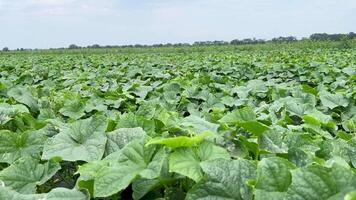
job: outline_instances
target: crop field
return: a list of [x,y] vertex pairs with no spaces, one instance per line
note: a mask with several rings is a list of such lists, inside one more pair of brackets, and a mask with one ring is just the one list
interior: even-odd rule
[[45,53],[0,53],[0,200],[55,200],[116,199],[219,200],[356,200],[356,49],[318,48],[289,48],[229,50],[223,51],[221,47],[219,51],[189,52],[182,51],[129,53],[108,52],[104,53],[91,52]]

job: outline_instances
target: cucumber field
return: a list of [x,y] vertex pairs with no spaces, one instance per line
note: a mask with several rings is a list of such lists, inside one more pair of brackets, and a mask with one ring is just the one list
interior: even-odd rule
[[0,200],[86,200],[93,199],[118,200],[142,199],[193,200],[356,200],[356,48],[335,48],[301,47],[297,44],[289,46],[255,45],[238,48],[211,45],[197,48],[166,47],[147,49],[133,48],[132,52],[128,50],[83,50],[79,49],[58,51],[0,52]]

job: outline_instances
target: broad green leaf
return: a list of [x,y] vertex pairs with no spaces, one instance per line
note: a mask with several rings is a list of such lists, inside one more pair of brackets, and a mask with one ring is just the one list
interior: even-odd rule
[[348,106],[349,102],[343,95],[339,93],[333,94],[332,94],[328,92],[324,91],[320,93],[320,99],[323,105],[331,109],[335,108],[339,106],[346,107]]
[[145,99],[149,92],[153,90],[154,89],[150,86],[140,85],[142,86],[140,86],[133,91],[133,93],[142,99]]
[[334,125],[334,123],[332,121],[332,117],[321,112],[317,110],[311,110],[313,111],[306,112],[304,116],[303,115],[303,120],[307,123],[309,123],[315,125],[324,125],[328,126],[332,128]]
[[100,160],[103,155],[105,150],[105,146],[107,139],[105,135],[105,131],[107,126],[106,120],[102,117],[91,117],[91,118],[80,120],[61,128],[59,133],[53,137],[48,139],[45,144],[42,157],[44,159],[49,159],[53,157],[60,157],[64,160],[69,161],[87,161]]
[[292,116],[296,115],[297,116],[303,116],[306,111],[310,108],[310,105],[306,104],[303,104],[294,100],[295,99],[291,99],[291,101],[287,101],[285,104],[286,109],[290,114]]
[[314,94],[312,95],[317,96],[318,94],[318,93],[317,89],[314,88],[306,84],[302,84],[302,90],[307,93]]
[[338,191],[342,191],[346,188],[349,187],[353,187],[356,191],[356,175],[354,171],[351,170],[349,166],[346,167],[337,163],[335,163],[330,167],[331,169],[330,175],[333,179],[335,184],[336,184]]
[[190,190],[188,192],[186,199],[189,200],[209,199],[230,200],[253,200],[253,191],[251,187],[247,185],[247,181],[255,178],[256,174],[256,166],[249,161],[245,160],[230,160],[218,159],[212,161],[206,162],[201,165],[204,172],[207,176],[207,179],[202,182],[197,184]]
[[169,157],[169,171],[178,173],[188,177],[192,179],[197,182],[201,180],[203,176],[203,172],[201,168],[200,164],[206,161],[212,160],[220,158],[229,159],[230,157],[229,153],[223,148],[215,145],[209,142],[204,142],[196,147],[184,147],[176,149]]
[[200,143],[207,137],[213,134],[209,133],[211,132],[208,132],[204,133],[190,137],[184,136],[179,136],[171,138],[154,138],[150,140],[149,141],[146,145],[160,144],[165,145],[172,148],[185,147],[197,146]]
[[0,184],[0,199],[7,200],[34,200],[43,199],[45,196],[45,194],[22,194],[8,187],[2,187]]
[[76,190],[75,189],[71,190],[64,188],[55,188],[47,194],[45,195],[45,199],[48,200],[90,200],[89,195],[83,193],[83,192]]
[[64,188],[56,188],[52,190],[48,193],[40,194],[22,194],[10,189],[11,188],[5,187],[1,187],[0,185],[0,199],[9,200],[65,200],[89,200],[89,196],[75,189],[71,190]]
[[355,75],[356,73],[356,66],[349,66],[344,68],[343,67],[342,72],[347,74],[351,76],[351,75]]
[[349,158],[350,158],[352,164],[356,169],[356,137],[353,138],[353,139],[348,142],[348,150],[347,148]]
[[6,187],[10,187],[20,193],[27,194],[35,193],[36,185],[44,184],[48,180],[60,169],[60,164],[52,160],[50,160],[42,165],[37,159],[27,158],[21,158],[10,166],[0,172],[0,179]]
[[265,158],[261,160],[258,164],[257,169],[257,179],[255,188],[268,191],[271,192],[282,192],[287,191],[288,188],[291,183],[292,176],[290,172],[293,168],[294,170],[295,166],[287,160],[280,158],[276,157],[272,157],[270,158]]
[[286,192],[270,192],[265,190],[255,189],[254,192],[254,199],[257,200],[284,200],[286,196]]
[[297,148],[289,148],[288,153],[288,159],[296,165],[296,166],[301,167],[305,166],[312,163],[313,161],[314,155],[311,153],[307,151]]
[[140,127],[149,135],[154,135],[155,133],[155,123],[153,120],[149,120],[141,116],[137,116],[132,113],[128,113],[130,114],[126,114],[120,117],[116,126],[116,129],[123,128],[135,128]]
[[261,135],[259,141],[259,145],[261,150],[265,150],[272,153],[287,153],[288,149],[288,147],[286,143],[283,139],[285,135],[282,131],[271,129],[273,130],[267,131]]
[[249,107],[246,107],[239,109],[227,114],[219,120],[219,122],[224,123],[231,124],[235,124],[239,122],[251,121],[256,120],[256,115],[253,110]]
[[43,145],[46,139],[46,137],[38,131],[28,131],[20,133],[17,133],[5,130],[0,130],[0,162],[4,162],[11,163],[16,160],[22,157],[30,156],[35,157],[39,157],[42,150]]
[[112,153],[121,149],[127,144],[131,141],[135,139],[143,138],[146,136],[146,132],[140,127],[136,127],[138,128],[120,128],[111,132],[107,133],[107,137],[108,139],[106,147],[106,153],[107,155]]
[[287,193],[287,199],[294,200],[317,200],[326,199],[337,193],[338,189],[336,184],[334,180],[330,174],[330,169],[320,166],[316,165],[312,165],[304,168],[299,168],[293,171],[292,172],[292,183]]
[[179,101],[180,97],[179,99],[178,95],[180,91],[180,85],[177,83],[171,83],[166,85],[165,85],[163,89],[164,90],[163,95],[164,98],[168,103],[173,104]]
[[141,163],[136,163],[131,165],[126,165],[114,164],[108,167],[106,167],[99,171],[98,175],[94,180],[94,197],[105,197],[110,196],[124,189],[129,186],[129,185],[139,174],[145,167],[145,164]]
[[63,106],[59,111],[63,116],[69,117],[76,120],[84,116],[86,107],[85,106],[85,101],[78,96],[78,95],[74,95],[71,97],[67,96]]
[[219,126],[220,125],[209,122],[204,119],[197,116],[191,116],[184,118],[181,123],[180,126],[181,127],[185,130],[191,131],[191,132],[199,134],[203,133],[208,131],[213,133],[217,133],[217,128],[218,130]]
[[271,129],[267,126],[257,121],[247,121],[243,122],[239,122],[238,124],[245,129],[255,135],[259,136],[263,134],[266,130],[267,131]]
[[148,192],[152,190],[156,187],[160,185],[160,180],[156,179],[140,179],[136,181],[132,184],[133,192],[133,197],[135,200],[142,199]]
[[37,100],[35,99],[29,90],[23,87],[15,87],[11,89],[7,92],[8,96],[13,98],[18,102],[27,105],[32,111],[37,112],[39,108]]
[[26,106],[25,106],[21,104],[12,105],[5,103],[0,103],[0,126],[3,125],[4,125],[15,117],[17,113],[29,113],[29,111]]
[[249,107],[245,107],[241,109],[239,109],[231,113],[229,113],[219,120],[219,122],[223,123],[232,124],[236,124],[242,127],[253,134],[258,135],[258,136],[270,129],[267,126],[257,121],[256,116],[256,115],[253,110]]
[[160,173],[163,163],[165,156],[163,149],[159,150],[155,155],[155,148],[151,147],[145,147],[145,139],[139,140],[134,140],[125,146],[120,152],[121,152],[118,156],[117,161],[113,161],[110,166],[104,167],[100,170],[94,180],[94,197],[106,197],[116,193],[128,187],[130,183],[140,175],[141,177],[150,179],[158,177]]
[[355,200],[356,198],[356,190],[351,192],[350,192],[345,195],[344,200]]
[[85,105],[85,111],[87,112],[91,112],[95,110],[97,111],[101,111],[103,112],[107,110],[107,106],[104,103],[104,99],[96,98],[92,98],[86,102]]
[[110,162],[106,160],[103,160],[99,161],[93,161],[88,163],[82,164],[84,165],[79,166],[78,170],[76,173],[76,174],[80,174],[80,176],[77,180],[76,184],[78,188],[83,189],[87,189],[89,192],[91,196],[93,196],[94,190],[94,180],[97,176],[101,169],[102,169],[105,167],[109,166]]
[[[159,177],[153,179],[141,178],[136,179],[132,184],[133,194],[134,195],[132,195],[134,199],[140,199],[144,196],[150,192],[155,190],[156,189],[160,190],[160,187],[169,185],[169,184],[177,181],[178,180],[178,175],[169,173],[169,171],[168,158],[165,156]],[[167,197],[167,192],[165,192],[166,194],[165,196]],[[183,178],[181,177],[179,177],[179,178]],[[148,198],[150,197],[145,197]]]
[[95,178],[100,170],[105,167],[108,166],[109,166],[110,162],[107,160],[101,160],[99,161],[92,161],[79,166],[77,171],[76,174],[80,174],[80,180],[90,180]]

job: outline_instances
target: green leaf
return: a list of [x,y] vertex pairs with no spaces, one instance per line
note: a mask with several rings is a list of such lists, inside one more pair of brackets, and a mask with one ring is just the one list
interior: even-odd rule
[[267,131],[261,135],[259,141],[259,145],[261,150],[265,150],[272,153],[286,153],[288,152],[288,148],[287,144],[283,141],[284,136],[283,132],[278,130],[279,129],[275,130],[271,129],[273,130]]
[[[163,186],[167,186],[177,180],[179,175],[169,173],[169,169],[168,160],[167,156],[165,155],[163,162],[163,166],[160,167],[161,171],[159,177],[153,179],[141,178],[136,179],[132,184],[133,194],[133,198],[136,200],[136,199],[140,199],[150,192],[156,193],[153,191],[156,189],[161,190],[159,189]],[[165,192],[165,196],[168,197],[167,195],[169,188],[167,188]]]
[[285,104],[286,109],[290,114],[292,116],[296,115],[299,116],[303,116],[303,115],[310,107],[311,106],[307,104],[303,104],[299,102],[298,102],[294,99],[292,97],[291,101],[287,101]]
[[264,190],[256,189],[254,190],[255,198],[253,199],[258,200],[284,200],[286,195],[286,193],[284,192],[271,192]]
[[10,166],[0,172],[0,179],[6,187],[10,187],[20,193],[27,194],[34,193],[36,189],[36,185],[40,185],[45,183],[48,180],[60,169],[60,164],[52,160],[48,161],[43,164],[39,163],[39,160],[34,159],[30,158],[21,158]]
[[25,106],[21,104],[12,105],[5,103],[0,103],[0,125],[4,125],[11,120],[19,113],[29,113],[29,111],[26,106]]
[[327,125],[331,127],[335,126],[334,125],[332,121],[332,117],[321,112],[315,109],[308,112],[307,111],[303,117],[303,120],[307,123],[315,125]]
[[27,105],[32,111],[37,112],[38,112],[39,108],[37,100],[34,98],[29,90],[23,87],[15,87],[11,89],[7,92],[7,94],[8,96],[13,98],[18,102]]
[[256,120],[256,115],[253,110],[249,107],[246,107],[239,109],[227,114],[219,120],[219,122],[224,123],[231,124],[235,124],[239,122],[251,121]]
[[98,174],[104,167],[109,166],[110,162],[106,160],[102,160],[100,161],[93,161],[88,163],[82,164],[84,165],[79,166],[78,170],[76,173],[76,174],[80,174],[80,176],[77,180],[77,182],[76,184],[78,188],[83,189],[87,189],[89,192],[91,196],[93,196],[94,190],[94,182],[95,176],[96,178]]
[[22,194],[10,189],[11,188],[5,187],[1,187],[0,185],[0,199],[9,200],[61,200],[89,200],[89,196],[75,189],[71,190],[64,188],[56,188],[52,190],[48,193],[42,194]]
[[75,189],[71,190],[64,188],[55,188],[46,195],[45,198],[47,200],[89,200],[89,196]]
[[116,126],[116,129],[123,128],[135,128],[140,127],[149,135],[154,135],[155,131],[155,123],[153,120],[149,120],[141,116],[137,116],[132,113],[131,113],[121,116]]
[[295,168],[295,166],[287,160],[280,158],[276,157],[272,157],[270,158],[265,158],[261,160],[258,164],[257,169],[257,180],[255,188],[268,191],[271,192],[282,192],[287,191],[288,188],[291,183],[292,176],[290,172],[290,170]]
[[318,93],[317,89],[314,88],[306,84],[302,84],[302,90],[307,93],[314,94],[312,95],[317,96]]
[[293,171],[292,172],[292,183],[287,193],[287,199],[294,200],[317,200],[326,199],[337,193],[337,186],[335,182],[330,174],[330,170],[321,166],[316,165],[312,165],[304,168],[299,168]]
[[267,131],[271,129],[267,126],[259,122],[255,121],[247,121],[245,122],[239,122],[238,124],[245,129],[255,135],[259,136],[263,134],[266,130]]
[[136,181],[132,184],[133,192],[133,198],[136,200],[141,199],[150,191],[156,187],[160,185],[160,180],[156,179],[140,179]]
[[2,187],[0,184],[0,199],[7,200],[36,200],[41,199],[45,197],[45,194],[23,194],[16,192],[18,191],[12,190],[13,189],[6,187]]
[[85,106],[85,101],[78,95],[74,94],[71,96],[65,96],[66,98],[63,107],[58,111],[64,116],[69,117],[73,119],[78,119],[84,116],[86,107]]
[[204,119],[197,116],[190,116],[183,119],[180,125],[184,130],[190,131],[198,134],[203,133],[208,131],[213,133],[217,133],[219,126],[220,125],[209,122]]
[[86,112],[90,112],[95,111],[93,110],[105,112],[107,109],[107,107],[104,103],[104,99],[96,98],[92,98],[88,100],[85,104],[85,110]]
[[106,153],[107,155],[120,150],[121,149],[127,144],[133,140],[136,139],[142,138],[146,136],[146,132],[140,127],[136,127],[138,128],[121,128],[108,133],[107,134],[108,141],[107,142],[106,149]]
[[99,161],[92,161],[88,163],[82,164],[84,165],[79,166],[78,170],[76,173],[76,174],[80,174],[80,180],[91,180],[97,177],[98,172],[103,168],[107,166],[109,166],[110,162],[107,160],[101,160]]
[[352,191],[352,192],[347,193],[344,198],[344,200],[355,200],[356,198],[356,191]]
[[178,95],[180,91],[180,85],[177,83],[169,83],[171,84],[166,84],[163,89],[164,90],[163,95],[164,98],[168,103],[173,104],[179,101],[180,97],[179,99]]
[[169,171],[178,173],[188,177],[192,179],[197,182],[201,180],[203,176],[203,172],[200,166],[200,164],[206,161],[212,160],[220,158],[229,159],[230,157],[229,153],[223,148],[215,145],[209,142],[202,142],[199,146],[195,147],[184,147],[176,149],[169,157]]
[[185,147],[197,146],[200,143],[207,137],[213,134],[209,133],[211,132],[208,132],[201,134],[193,136],[194,137],[181,136],[170,138],[154,138],[150,140],[149,141],[146,145],[160,144],[165,145],[172,148]]
[[189,200],[209,199],[230,200],[253,200],[253,192],[251,187],[246,184],[248,180],[255,178],[256,172],[256,167],[250,161],[244,160],[230,160],[218,159],[212,161],[206,162],[201,165],[204,172],[207,176],[206,180],[196,185],[190,190],[188,192],[186,199]]
[[121,166],[118,164],[105,168],[99,172],[98,176],[94,181],[94,197],[105,197],[110,196],[124,189],[129,186],[129,185],[138,175],[140,171],[144,169],[144,165],[140,166],[140,165],[127,166],[129,165]]
[[335,184],[336,184],[338,191],[342,191],[346,188],[349,187],[353,187],[356,191],[356,174],[351,170],[349,166],[346,167],[337,163],[332,165],[331,168],[330,176],[333,178]]
[[0,162],[6,162],[11,164],[14,161],[22,157],[31,156],[35,157],[39,157],[42,150],[43,145],[46,139],[47,138],[38,131],[28,131],[20,133],[17,133],[5,130],[0,130]]
[[332,94],[328,92],[324,91],[320,93],[320,99],[323,105],[331,109],[338,107],[338,106],[347,107],[349,103],[347,99],[341,94],[340,93]]
[[87,161],[100,160],[104,154],[106,141],[107,139],[104,132],[105,132],[107,125],[105,118],[101,117],[91,117],[91,118],[80,120],[61,128],[59,133],[53,137],[48,139],[45,144],[42,157],[44,159],[49,159],[53,157],[60,157],[64,160],[71,161]]
[[145,147],[145,139],[139,140],[134,140],[125,146],[120,152],[121,152],[118,156],[117,161],[112,161],[110,165],[102,168],[98,173],[94,180],[94,197],[106,197],[114,194],[126,188],[134,179],[140,175],[142,177],[151,179],[159,176],[163,163],[165,156],[163,149],[154,154],[156,148],[150,147]]
[[267,126],[257,121],[256,116],[256,115],[253,110],[249,107],[245,107],[241,109],[239,109],[231,113],[229,113],[219,120],[219,122],[223,123],[232,124],[232,125],[236,124],[242,127],[253,134],[254,134],[258,136],[265,132],[265,131],[270,130]]
[[347,148],[349,158],[350,158],[352,164],[356,169],[356,137],[355,137],[349,141],[348,144],[348,150]]

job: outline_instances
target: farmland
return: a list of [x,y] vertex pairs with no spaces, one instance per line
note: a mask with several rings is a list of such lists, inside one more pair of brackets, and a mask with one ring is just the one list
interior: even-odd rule
[[283,47],[253,47],[237,49],[227,47],[203,47],[194,51],[183,49],[157,50],[137,52],[95,51],[12,53],[0,53],[0,199],[34,200],[43,199],[49,200],[66,199],[70,200],[99,199],[163,199],[280,200],[356,200],[356,109],[355,105],[356,49]]

